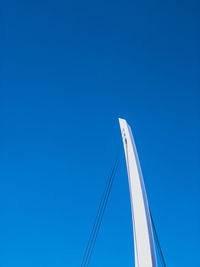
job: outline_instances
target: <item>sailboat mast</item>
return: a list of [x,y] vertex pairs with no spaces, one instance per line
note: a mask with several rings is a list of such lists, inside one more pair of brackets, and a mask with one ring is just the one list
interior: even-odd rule
[[157,267],[157,264],[155,250],[153,235],[152,227],[149,209],[143,178],[139,161],[135,144],[130,126],[127,123],[124,119],[119,119],[120,126],[124,148],[127,168],[129,184],[129,188],[131,201],[132,216],[133,230],[134,241],[135,263],[135,267]]

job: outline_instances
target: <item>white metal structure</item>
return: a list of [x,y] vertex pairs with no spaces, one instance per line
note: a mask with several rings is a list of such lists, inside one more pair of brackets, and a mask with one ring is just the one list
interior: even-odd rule
[[146,193],[143,178],[138,157],[136,148],[133,137],[132,132],[130,127],[124,119],[119,119],[125,153],[129,184],[130,195],[131,201],[132,214],[133,228],[134,240],[135,262],[135,267],[157,267],[157,264],[155,250],[153,235],[150,213]]

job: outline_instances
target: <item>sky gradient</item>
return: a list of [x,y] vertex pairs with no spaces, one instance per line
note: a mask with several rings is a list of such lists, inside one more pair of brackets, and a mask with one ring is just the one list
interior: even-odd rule
[[200,266],[199,252],[200,248],[200,164],[199,160],[200,142],[200,106],[200,34],[200,8],[198,0],[184,1],[134,1],[104,1],[100,0],[72,1],[19,1],[9,0],[1,3],[0,16],[0,175],[0,267],[67,267],[79,267],[101,196],[116,153],[120,149],[121,161],[90,266],[100,267],[105,266],[125,267],[134,266],[132,226],[127,174],[118,118],[121,117],[127,120],[132,129],[138,151],[148,198],[167,265],[173,267],[182,266]]

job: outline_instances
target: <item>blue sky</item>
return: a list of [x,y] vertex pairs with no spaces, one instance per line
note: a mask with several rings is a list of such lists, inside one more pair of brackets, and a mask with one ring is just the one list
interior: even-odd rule
[[0,267],[25,267],[80,266],[84,250],[104,187],[117,150],[121,148],[121,162],[91,262],[91,266],[134,266],[132,228],[127,176],[120,132],[117,117],[125,118],[132,127],[144,177],[149,202],[165,257],[167,266],[200,266],[199,253],[200,245],[199,214],[200,192],[199,142],[200,128],[199,122],[200,112],[199,104],[200,96],[200,34],[199,1],[145,1],[108,1],[97,0],[93,1],[43,1],[19,1],[9,0],[1,4],[0,18],[1,28],[0,41],[0,147]]

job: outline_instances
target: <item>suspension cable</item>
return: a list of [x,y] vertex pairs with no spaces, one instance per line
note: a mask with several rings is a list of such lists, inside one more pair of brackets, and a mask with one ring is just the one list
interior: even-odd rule
[[156,241],[159,253],[163,266],[166,267],[166,265],[163,253],[161,247],[158,236],[155,225],[153,219],[150,209],[149,212],[150,210],[150,215],[153,228],[153,229],[155,236]]
[[99,224],[98,224],[96,232],[94,238],[93,244],[91,246],[90,253],[88,257],[87,267],[89,265],[91,258],[92,254],[96,241],[100,228],[103,218],[107,205],[110,194],[114,180],[116,171],[117,169],[117,165],[115,171],[115,172],[112,178],[112,179],[107,195],[105,200],[105,204],[103,208],[102,215],[101,213],[101,218],[99,220]]
[[105,187],[98,209],[95,219],[86,248],[84,254],[81,264],[81,267],[88,266],[91,258],[92,254],[96,241],[103,218],[108,201],[108,200],[113,183],[115,176],[116,171],[118,163],[118,159],[117,157],[112,168]]

